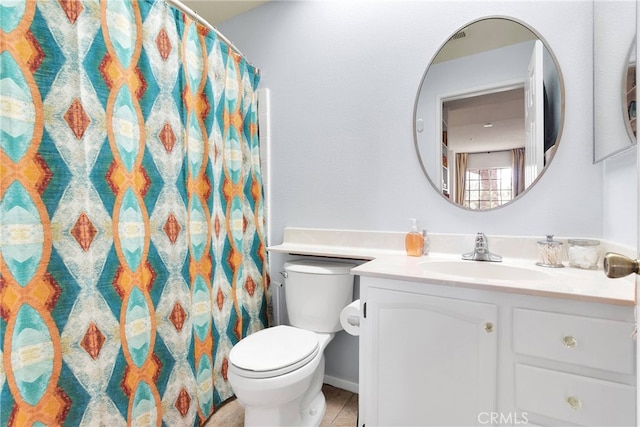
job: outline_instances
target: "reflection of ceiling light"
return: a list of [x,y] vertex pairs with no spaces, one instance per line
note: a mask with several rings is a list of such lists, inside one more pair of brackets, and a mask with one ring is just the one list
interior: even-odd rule
[[482,124],[484,128],[489,128],[493,127],[493,123],[491,122],[486,122]]

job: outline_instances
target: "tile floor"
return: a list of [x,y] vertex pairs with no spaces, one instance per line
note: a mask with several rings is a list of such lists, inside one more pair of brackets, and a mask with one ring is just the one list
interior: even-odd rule
[[[326,384],[324,384],[322,389],[326,399],[326,411],[320,427],[337,426],[344,426],[355,427],[357,423],[358,405],[358,395]],[[242,407],[234,398],[217,410],[205,425],[205,427],[243,427],[244,411]]]

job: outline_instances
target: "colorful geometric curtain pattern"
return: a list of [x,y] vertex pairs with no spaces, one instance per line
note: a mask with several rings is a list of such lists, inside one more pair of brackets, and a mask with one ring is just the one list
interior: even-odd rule
[[233,394],[227,380],[228,352],[240,339],[268,325],[267,308],[269,299],[262,185],[257,128],[257,71],[213,33],[160,0],[3,0],[0,4],[0,296],[0,356],[0,426],[50,426],[199,425]]

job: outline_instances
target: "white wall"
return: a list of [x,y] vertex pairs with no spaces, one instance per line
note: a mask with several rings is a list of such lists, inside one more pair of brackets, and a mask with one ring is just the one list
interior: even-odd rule
[[603,186],[604,190],[603,205],[604,209],[603,218],[603,238],[633,247],[637,246],[638,227],[638,219],[637,204],[638,196],[637,157],[636,148],[631,149],[609,159],[604,160]]
[[[261,86],[271,89],[272,222],[274,240],[269,244],[279,244],[285,226],[372,230],[407,231],[409,217],[417,217],[433,232],[537,235],[553,234],[567,236],[623,238],[624,223],[635,221],[635,214],[622,217],[622,226],[611,226],[608,220],[629,207],[625,201],[616,200],[614,209],[604,205],[603,186],[609,191],[627,178],[636,166],[624,160],[603,172],[603,164],[592,164],[593,119],[592,86],[592,3],[588,1],[353,1],[273,1],[220,25],[220,30],[235,43],[262,72]],[[493,15],[513,17],[538,30],[556,56],[564,78],[566,102],[564,131],[556,156],[542,178],[524,197],[509,206],[490,212],[468,212],[449,203],[432,188],[424,176],[416,156],[412,134],[413,104],[422,73],[441,44],[460,27],[478,18]],[[327,374],[357,382],[357,339],[340,335],[327,352]],[[271,256],[272,271],[279,271],[285,256]],[[275,284],[281,279],[274,274]]]
[[[431,231],[500,234],[601,236],[602,232],[602,166],[591,163],[592,147],[592,8],[590,2],[390,1],[271,2],[225,23],[219,27],[262,71],[262,86],[271,89],[274,243],[279,243],[284,226],[330,227],[400,231],[408,228],[407,218],[418,216]],[[535,28],[546,40],[558,59],[565,80],[566,118],[562,141],[552,164],[539,182],[522,200],[492,212],[470,212],[451,205],[430,187],[422,172],[416,157],[412,134],[412,110],[417,88],[425,68],[444,40],[469,21],[488,15],[512,16]]]

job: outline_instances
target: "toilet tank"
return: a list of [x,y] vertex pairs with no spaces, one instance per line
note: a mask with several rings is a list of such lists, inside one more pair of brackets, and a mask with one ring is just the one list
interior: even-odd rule
[[286,273],[285,286],[285,297],[290,324],[296,327],[317,332],[332,333],[343,329],[340,323],[340,311],[352,301],[353,291],[353,277],[349,271],[356,265],[334,261],[304,260],[298,260],[285,263],[284,268]]

